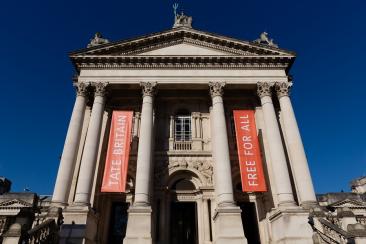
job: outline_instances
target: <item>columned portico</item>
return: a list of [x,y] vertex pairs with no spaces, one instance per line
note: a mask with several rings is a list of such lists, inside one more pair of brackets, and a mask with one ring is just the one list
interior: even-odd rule
[[150,195],[152,171],[153,149],[153,108],[154,94],[156,90],[157,82],[143,82],[141,83],[143,98],[142,105],[140,135],[138,149],[137,160],[135,198],[133,205],[129,210],[129,218],[126,235],[123,243],[143,243],[145,244],[152,243],[151,222],[151,212]]
[[291,102],[289,95],[289,91],[292,85],[291,83],[286,83],[276,83],[275,86],[276,91],[280,104],[281,109],[281,113],[283,120],[283,133],[286,139],[290,160],[290,162],[293,174],[298,195],[299,202],[301,206],[308,207],[317,204],[317,202],[311,177],[305,152],[296,119]]
[[87,99],[87,92],[88,84],[84,83],[80,83],[75,85],[77,90],[77,94],[69,125],[64,146],[63,152],[61,158],[59,169],[52,198],[52,205],[57,206],[67,206],[68,195],[70,188],[77,154],[79,147],[80,139],[84,117]]
[[90,206],[90,198],[94,175],[100,137],[102,121],[105,103],[105,98],[107,83],[94,83],[95,91],[95,95],[88,130],[86,139],[85,143],[83,156],[81,162],[78,181],[76,189],[74,204],[80,206]]
[[244,233],[240,215],[241,211],[239,207],[236,206],[234,201],[232,180],[230,158],[225,114],[223,100],[223,89],[226,83],[222,82],[210,82],[209,85],[211,98],[212,98],[211,122],[212,140],[212,152],[214,164],[213,166],[214,170],[215,189],[217,205],[214,218],[216,231],[216,238],[215,243],[218,244],[230,242],[231,243],[247,243]]
[[288,168],[287,166],[285,153],[282,142],[277,118],[273,104],[272,99],[272,84],[264,82],[256,84],[258,88],[257,91],[258,95],[260,98],[263,112],[265,128],[266,137],[269,143],[269,152],[273,167],[275,184],[278,197],[279,207],[295,206],[295,203],[290,180]]
[[[97,33],[87,48],[74,52],[70,56],[75,67],[80,91],[76,99],[54,192],[53,205],[65,204],[66,200],[73,203],[64,209],[64,224],[61,234],[61,243],[82,243],[137,244],[228,244],[257,243],[260,234],[260,242],[278,244],[293,243],[308,244],[313,232],[308,224],[308,209],[296,205],[295,200],[305,207],[315,199],[309,171],[296,121],[287,92],[288,73],[295,59],[295,53],[279,48],[264,32],[256,41],[242,41],[197,30],[192,27],[192,17],[176,13],[174,28],[125,41],[110,42]],[[94,102],[90,108],[86,103],[84,84],[90,84],[95,89]],[[237,126],[234,111],[247,112],[250,119]],[[119,189],[107,189],[102,187],[106,176],[118,182]],[[250,179],[266,186],[262,188],[245,188],[246,181]],[[129,119],[117,121],[109,114],[127,113]],[[272,100],[275,87],[281,108],[274,107]],[[243,159],[240,150],[246,147],[256,148]],[[253,125],[253,130],[245,136],[239,134]],[[108,82],[108,104],[104,93]],[[159,96],[154,96],[157,85],[159,83]],[[122,158],[111,161],[111,154]],[[245,145],[240,145],[240,141],[248,141]],[[277,108],[281,118],[277,118]],[[222,95],[225,87],[225,100]],[[132,112],[135,120],[131,121]]]

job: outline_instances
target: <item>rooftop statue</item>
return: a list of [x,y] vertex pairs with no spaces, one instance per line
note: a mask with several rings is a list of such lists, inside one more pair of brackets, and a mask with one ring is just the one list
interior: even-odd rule
[[89,49],[89,47],[93,47],[99,45],[109,43],[109,40],[103,38],[100,32],[97,32],[94,37],[87,46]]
[[254,43],[262,44],[274,47],[278,47],[278,45],[273,42],[273,39],[269,39],[268,37],[268,33],[266,32],[262,32],[260,35],[260,37],[258,39],[254,40]]
[[178,5],[176,2],[173,6],[175,18],[175,22],[174,23],[173,28],[181,27],[185,27],[192,28],[192,18],[193,17],[184,15],[183,10],[180,15],[177,13]]

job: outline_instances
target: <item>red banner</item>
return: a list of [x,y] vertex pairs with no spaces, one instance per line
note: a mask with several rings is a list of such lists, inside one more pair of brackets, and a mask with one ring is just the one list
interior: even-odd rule
[[125,192],[125,189],[127,178],[128,165],[130,149],[131,132],[133,112],[131,111],[113,111],[110,132],[108,148],[101,191],[104,192]]
[[263,169],[256,128],[254,114],[254,110],[233,110],[236,133],[237,147],[238,152],[241,176],[243,192],[263,192],[267,191]]

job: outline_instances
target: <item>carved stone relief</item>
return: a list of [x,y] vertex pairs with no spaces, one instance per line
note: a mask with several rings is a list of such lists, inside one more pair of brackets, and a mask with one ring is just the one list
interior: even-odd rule
[[213,174],[212,159],[207,157],[169,157],[169,159],[158,160],[155,165],[154,184],[155,187],[166,187],[168,183],[169,177],[181,170],[184,171],[188,171],[192,173],[198,177],[201,183],[201,186],[212,186],[213,182]]

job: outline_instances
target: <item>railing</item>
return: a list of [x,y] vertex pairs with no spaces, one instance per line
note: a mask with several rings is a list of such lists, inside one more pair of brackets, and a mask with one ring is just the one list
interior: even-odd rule
[[54,244],[58,243],[58,227],[54,219],[49,219],[36,226],[32,229],[28,231],[28,236],[24,242],[27,244]]
[[180,151],[187,151],[192,150],[192,142],[190,141],[175,141],[173,145],[173,150]]
[[8,225],[7,220],[7,218],[6,217],[4,218],[0,218],[0,237],[1,239],[1,235],[7,230],[7,223]]
[[336,216],[334,216],[330,214],[330,215],[327,216],[327,220],[331,223],[338,226],[339,227],[340,227],[342,223],[340,218],[339,218]]
[[312,226],[314,230],[319,238],[319,243],[336,244],[343,244],[354,243],[354,236],[353,236],[334,224],[325,219],[316,217],[311,217],[309,222]]
[[361,224],[366,225],[366,216],[356,216],[356,218],[357,222]]

